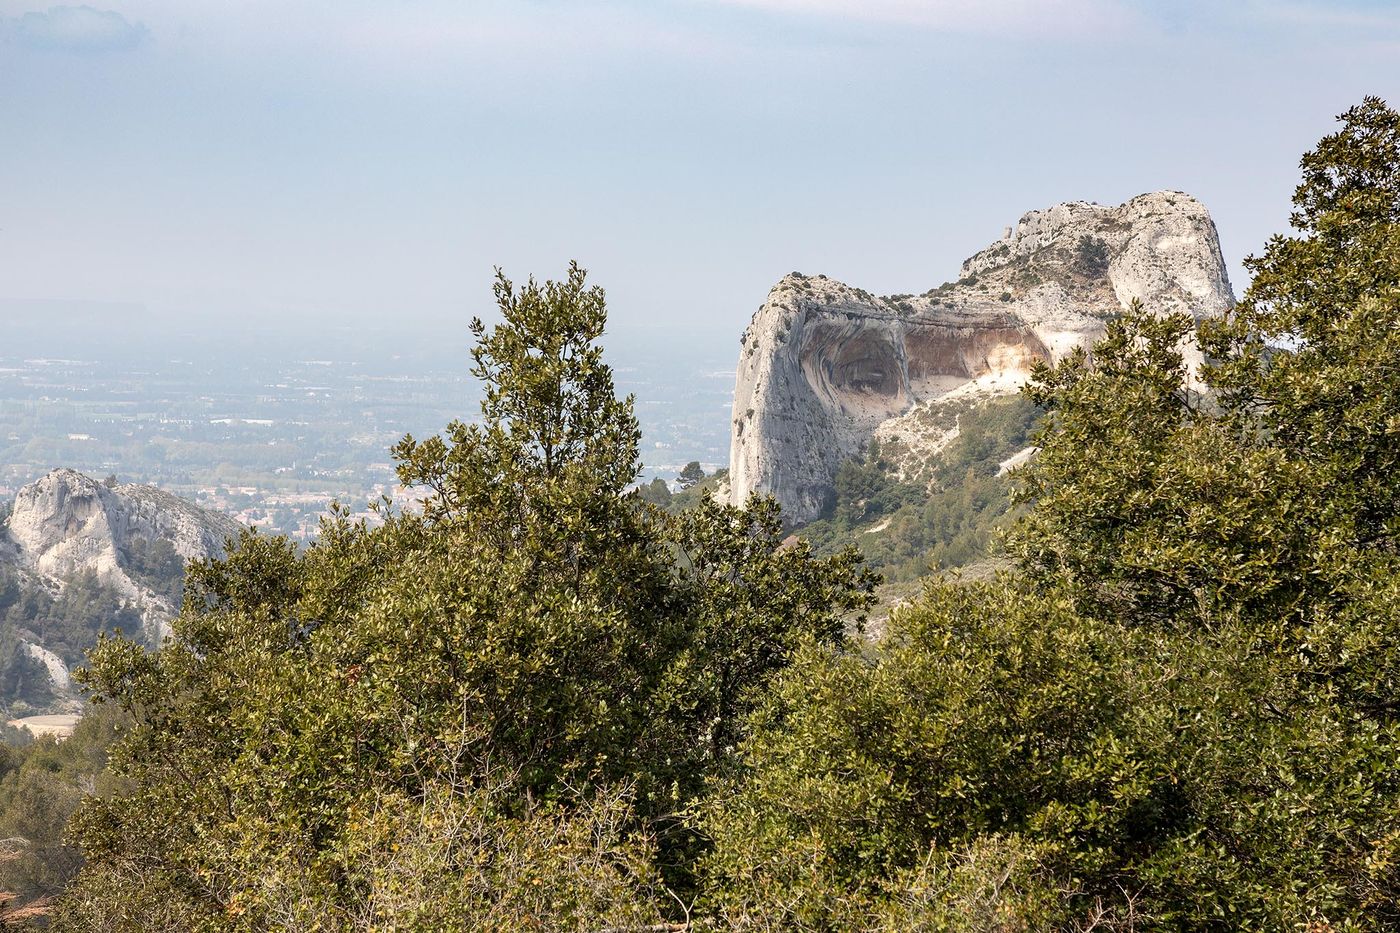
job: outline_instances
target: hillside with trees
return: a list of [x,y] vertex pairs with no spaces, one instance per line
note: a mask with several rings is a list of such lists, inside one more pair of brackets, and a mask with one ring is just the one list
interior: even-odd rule
[[896,465],[885,458],[878,444],[872,444],[862,459],[845,462],[837,471],[832,502],[818,519],[800,527],[796,533],[811,543],[816,552],[824,555],[854,544],[870,566],[890,581],[912,581],[937,571],[960,569],[998,555],[1001,534],[1014,514],[1012,499],[1014,478],[1005,464],[1028,451],[1040,409],[1027,397],[978,400],[957,413],[958,436],[929,457],[928,476],[902,477]]
[[[103,637],[81,677],[115,740],[109,769],[83,786],[68,838],[84,861],[51,912],[56,931],[178,930],[963,931],[1390,930],[1400,926],[1400,304],[1400,114],[1370,97],[1303,158],[1292,226],[1249,261],[1254,283],[1225,318],[1204,323],[1135,304],[1093,349],[1038,368],[1022,403],[999,414],[1005,429],[968,448],[963,471],[1029,439],[1041,452],[1012,478],[1018,513],[1005,535],[1006,571],[981,582],[931,582],[874,643],[855,635],[878,579],[858,552],[788,538],[775,504],[756,497],[739,509],[696,493],[694,507],[668,511],[637,492],[639,428],[601,353],[606,301],[575,265],[562,282],[496,283],[502,324],[473,323],[472,372],[486,387],[479,421],[395,447],[400,480],[427,491],[421,511],[385,506],[375,527],[332,512],[312,547],[248,531],[226,558],[193,565],[172,637],[155,652],[122,635]],[[930,507],[889,488],[870,464],[853,464],[844,479],[865,511],[829,515],[833,530]],[[42,763],[63,757],[51,748],[0,777],[0,804]],[[1182,356],[1192,339],[1207,357],[1193,374]]]

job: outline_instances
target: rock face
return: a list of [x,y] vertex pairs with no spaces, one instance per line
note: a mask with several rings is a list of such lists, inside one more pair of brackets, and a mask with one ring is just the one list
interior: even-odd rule
[[734,396],[730,470],[732,502],[740,503],[753,491],[777,497],[789,521],[804,522],[816,517],[829,501],[836,469],[874,440],[896,441],[912,451],[947,441],[949,431],[921,430],[920,412],[950,401],[1012,393],[1025,381],[1035,359],[1055,360],[1101,336],[1105,323],[1136,298],[1158,312],[1185,310],[1198,317],[1221,314],[1234,303],[1215,227],[1205,207],[1187,194],[1163,191],[1139,196],[1115,208],[1077,201],[1026,214],[999,240],[964,262],[959,279],[917,296],[880,297],[822,276],[787,275],[773,288],[743,335]]
[[154,642],[163,637],[178,607],[167,597],[156,593],[131,576],[128,557],[135,541],[149,545],[164,539],[184,561],[223,555],[225,540],[238,535],[241,526],[228,516],[202,509],[156,487],[128,484],[111,487],[70,469],[57,469],[19,490],[10,514],[0,529],[0,555],[53,589],[61,587],[65,579],[88,570],[140,608],[148,637]]

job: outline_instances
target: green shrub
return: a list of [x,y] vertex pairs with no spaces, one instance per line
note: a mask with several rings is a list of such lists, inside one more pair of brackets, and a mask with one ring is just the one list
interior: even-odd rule
[[1085,234],[1077,242],[1073,260],[1075,268],[1086,277],[1097,278],[1108,272],[1110,258],[1107,244],[1103,240]]

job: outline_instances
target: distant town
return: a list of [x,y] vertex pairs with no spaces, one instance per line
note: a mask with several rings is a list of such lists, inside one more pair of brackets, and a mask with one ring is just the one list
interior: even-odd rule
[[[354,515],[374,520],[370,505],[385,496],[402,505],[416,494],[399,487],[389,450],[406,432],[421,438],[439,432],[453,419],[471,420],[477,413],[478,392],[464,364],[427,366],[420,361],[366,353],[367,359],[296,359],[224,362],[211,355],[186,358],[168,355],[140,361],[0,356],[0,500],[10,499],[21,486],[60,464],[122,482],[150,483],[248,523],[307,540],[315,536],[321,516],[337,501]],[[644,477],[671,479],[688,461],[699,460],[707,472],[727,464],[729,415],[733,386],[732,360],[701,360],[688,366],[626,361],[614,369],[618,392],[633,395],[644,434]]]

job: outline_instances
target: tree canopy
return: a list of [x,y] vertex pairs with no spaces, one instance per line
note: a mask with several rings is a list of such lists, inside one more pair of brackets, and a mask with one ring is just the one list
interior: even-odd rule
[[384,506],[378,527],[332,514],[304,553],[285,539],[248,532],[225,560],[194,566],[172,639],[154,654],[118,637],[101,642],[82,677],[98,702],[120,704],[134,723],[115,760],[125,791],[89,801],[74,826],[89,862],[65,902],[58,926],[87,929],[124,924],[219,929],[443,928],[564,929],[602,918],[654,918],[687,895],[696,838],[683,816],[739,744],[761,688],[804,644],[838,645],[868,603],[874,582],[853,553],[818,560],[805,546],[784,547],[776,506],[756,498],[743,510],[710,502],[674,519],[627,491],[638,471],[638,430],[630,399],[618,399],[597,342],[606,321],[604,296],[575,265],[563,282],[495,283],[501,324],[474,323],[473,373],[486,385],[479,422],[450,424],[444,437],[406,438],[395,448],[401,480],[429,491],[421,511]]

